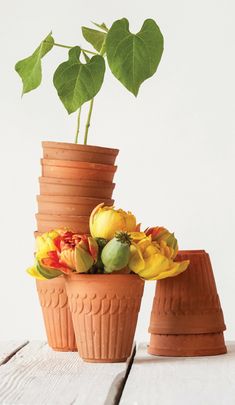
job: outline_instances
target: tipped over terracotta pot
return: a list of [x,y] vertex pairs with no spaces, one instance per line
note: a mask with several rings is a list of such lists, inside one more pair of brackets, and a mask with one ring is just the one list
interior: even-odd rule
[[187,270],[183,273],[175,277],[158,280],[155,295],[153,303],[149,331],[151,334],[150,345],[148,350],[150,354],[173,356],[185,356],[208,355],[225,353],[226,349],[223,336],[223,332],[226,328],[213,274],[209,256],[204,250],[198,250],[194,251],[180,251],[177,256],[176,261],[190,260],[190,264]]
[[59,351],[77,351],[77,349],[74,332],[71,315],[68,304],[68,300],[65,285],[64,276],[62,276],[49,280],[36,280],[37,290],[43,314],[44,322],[49,346],[54,350]]
[[82,162],[99,163],[103,164],[114,165],[117,156],[119,151],[118,149],[109,148],[97,146],[89,145],[85,145],[69,143],[55,142],[45,141],[47,142],[42,142],[43,152],[43,157],[46,159],[50,159],[69,160]]
[[139,311],[145,282],[135,275],[125,274],[117,274],[113,273],[108,275],[74,274],[70,276],[66,277],[66,286],[73,322],[77,344],[79,349],[79,353],[83,360],[90,362],[125,362],[131,353],[136,326]]

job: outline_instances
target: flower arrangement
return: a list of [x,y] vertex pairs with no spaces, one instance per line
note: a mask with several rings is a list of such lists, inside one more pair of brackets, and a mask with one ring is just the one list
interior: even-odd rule
[[155,227],[147,228],[144,232],[140,232],[140,226],[132,213],[106,206],[102,203],[93,210],[90,217],[90,235],[79,235],[67,229],[52,230],[37,237],[36,242],[35,265],[27,270],[30,275],[38,279],[51,279],[64,274],[68,275],[74,272],[79,273],[99,274],[122,273],[134,273],[146,280],[156,280],[175,276],[186,270],[189,264],[189,260],[178,262],[174,261],[178,251],[178,244],[174,234],[163,227]]

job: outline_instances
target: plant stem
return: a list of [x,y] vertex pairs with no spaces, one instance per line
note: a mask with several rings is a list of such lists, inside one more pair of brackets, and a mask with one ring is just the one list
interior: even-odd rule
[[86,124],[85,132],[84,141],[84,145],[88,144],[87,143],[88,131],[89,131],[91,116],[93,108],[94,98],[90,101],[89,113],[88,111],[88,116]]
[[77,125],[75,137],[75,142],[77,145],[78,141],[78,138],[80,127],[81,111],[82,108],[80,107],[79,109],[77,121]]
[[[72,49],[74,47],[70,46],[69,46],[57,43],[54,43],[54,46],[60,47],[68,49]],[[90,54],[95,55],[97,55],[97,53],[84,49],[80,48],[82,49],[80,50]],[[49,43],[49,41],[45,41],[43,42]]]

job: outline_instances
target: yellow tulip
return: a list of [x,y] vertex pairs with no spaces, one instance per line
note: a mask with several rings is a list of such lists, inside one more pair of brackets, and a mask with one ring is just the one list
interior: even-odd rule
[[153,241],[158,243],[161,249],[162,254],[163,254],[169,258],[174,259],[176,256],[178,252],[178,244],[177,240],[174,235],[174,233],[170,233],[166,228],[162,227],[153,227],[146,229],[145,232],[147,236],[151,236],[152,240]]
[[130,269],[141,277],[147,280],[157,280],[178,275],[179,274],[186,270],[189,264],[189,260],[184,261],[180,262],[175,262],[170,258],[167,257],[162,253],[158,243],[151,240],[151,236],[147,236],[149,237],[144,238],[137,243],[131,244],[131,257],[128,266]]
[[95,208],[91,214],[90,219],[90,232],[93,237],[97,237],[106,239],[110,240],[114,237],[115,233],[120,231],[127,232],[134,232],[136,228],[136,219],[134,215],[130,212],[126,212],[121,209],[114,210],[116,209],[114,207],[104,206],[104,202]]

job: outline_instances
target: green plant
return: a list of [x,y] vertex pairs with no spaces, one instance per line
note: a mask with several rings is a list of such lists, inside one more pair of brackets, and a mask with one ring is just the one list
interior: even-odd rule
[[95,51],[84,49],[79,46],[69,46],[56,43],[51,32],[46,37],[32,55],[18,62],[15,67],[23,82],[23,88],[22,95],[35,89],[40,85],[42,78],[42,58],[56,46],[69,49],[68,54],[68,60],[60,64],[57,68],[54,74],[53,82],[59,97],[63,104],[69,114],[78,111],[77,126],[75,140],[77,144],[80,127],[82,105],[87,102],[90,102],[85,130],[84,144],[87,144],[87,140],[94,100],[94,98],[100,90],[102,86],[107,62],[113,75],[132,93],[137,96],[141,84],[155,73],[160,62],[163,51],[163,37],[159,28],[154,20],[150,19],[145,20],[141,29],[136,35],[129,31],[129,24],[128,19],[124,18],[114,22],[109,30],[104,23],[100,24],[92,23],[99,29],[93,29],[86,27],[82,27],[82,33],[85,40],[93,47]]

